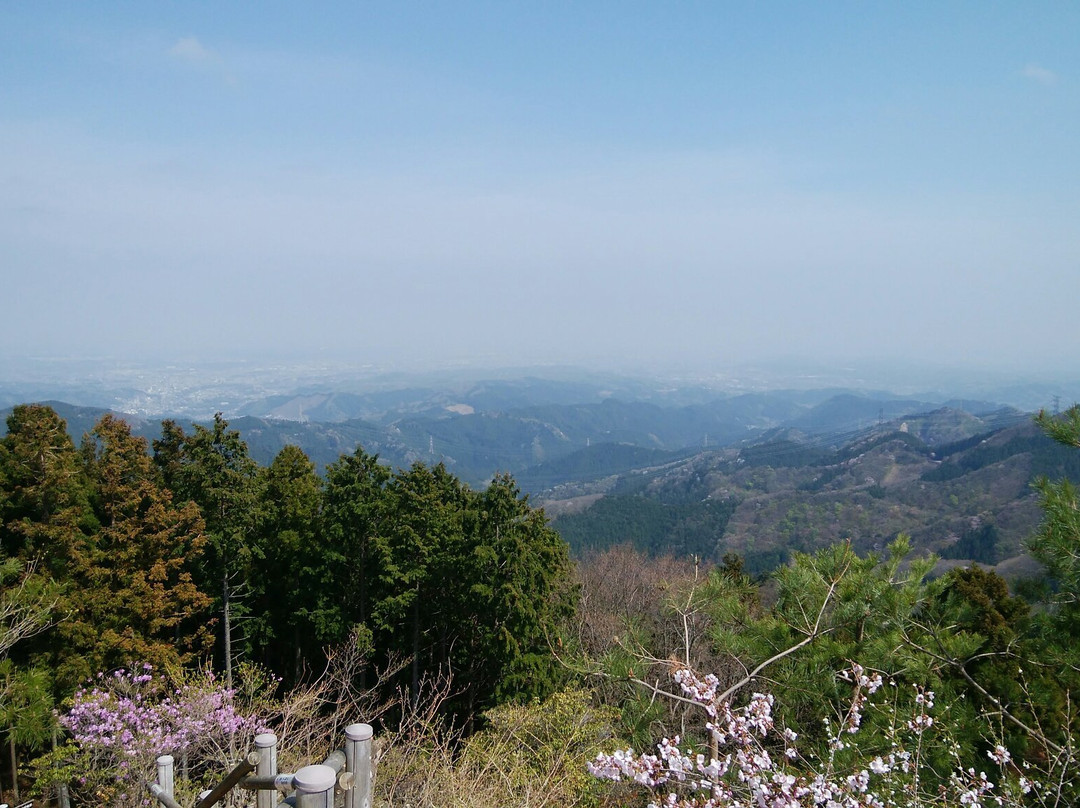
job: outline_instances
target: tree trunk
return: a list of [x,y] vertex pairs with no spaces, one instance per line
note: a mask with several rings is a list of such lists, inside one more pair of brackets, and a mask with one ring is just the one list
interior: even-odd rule
[[[70,808],[70,797],[68,784],[65,782],[59,782],[57,785],[57,798],[58,808]],[[58,745],[58,733],[56,728],[54,727],[52,735],[52,747],[54,754]]]
[[9,732],[9,742],[11,769],[14,799],[17,804],[21,800],[18,782],[16,755],[16,750],[14,732]]
[[[367,600],[368,596],[366,579],[367,573],[367,540],[365,537],[360,546],[360,561],[359,568],[360,572],[359,591],[359,622],[368,627],[368,605]],[[368,687],[367,665],[362,665],[360,671],[360,686],[362,690],[366,691]]]
[[227,572],[223,577],[223,622],[225,654],[226,686],[231,690],[233,686],[231,621],[230,612],[230,590]]
[[419,593],[413,602],[413,632],[412,655],[412,705],[415,710],[419,700]]
[[293,627],[294,657],[294,681],[299,683],[302,673],[302,661],[300,629],[297,625]]

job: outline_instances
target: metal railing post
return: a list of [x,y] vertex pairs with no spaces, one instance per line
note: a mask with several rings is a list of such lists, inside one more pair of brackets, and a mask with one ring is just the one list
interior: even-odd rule
[[293,780],[296,795],[295,808],[333,808],[334,788],[337,779],[335,771],[329,766],[317,764],[304,767],[295,773]]
[[[255,736],[255,746],[259,755],[259,759],[256,770],[256,774],[261,777],[275,777],[277,773],[277,736],[272,733],[262,733]],[[257,808],[275,808],[278,796],[275,789],[262,789],[257,792],[256,803]]]
[[373,780],[372,773],[372,744],[373,730],[370,725],[362,723],[348,725],[345,730],[346,740],[345,752],[346,756],[346,771],[352,774],[352,780],[349,787],[345,792],[345,808],[371,808]]
[[162,755],[157,758],[157,782],[163,793],[170,797],[175,796],[174,789],[174,758],[170,755]]

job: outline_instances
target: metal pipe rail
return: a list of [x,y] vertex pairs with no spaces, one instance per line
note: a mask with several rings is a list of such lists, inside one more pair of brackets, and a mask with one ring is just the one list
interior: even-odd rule
[[[346,743],[344,749],[334,750],[322,763],[306,766],[294,773],[277,773],[277,737],[269,732],[255,737],[256,750],[251,752],[215,787],[202,795],[194,808],[211,808],[219,802],[234,788],[257,791],[257,808],[276,808],[281,805],[293,805],[297,808],[333,808],[335,791],[343,794],[345,808],[370,808],[373,782],[372,759],[372,745],[373,731],[371,725],[356,723],[345,728]],[[173,756],[163,755],[157,759],[157,782],[149,783],[148,788],[155,800],[166,808],[184,808],[174,797]],[[276,796],[292,791],[296,793],[279,804]]]

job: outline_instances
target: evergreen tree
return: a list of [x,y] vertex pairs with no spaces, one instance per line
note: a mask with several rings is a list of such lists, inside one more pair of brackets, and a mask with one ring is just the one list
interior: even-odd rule
[[97,529],[87,498],[87,485],[78,453],[66,429],[66,424],[51,407],[40,405],[19,405],[7,419],[7,433],[0,441],[0,545],[6,555],[18,557],[26,561],[40,560],[42,570],[59,578],[63,577],[69,554],[86,536]]
[[90,484],[90,497],[99,530],[80,545],[69,560],[68,578],[72,584],[66,600],[69,617],[58,626],[60,636],[74,648],[85,649],[80,660],[83,676],[138,661],[163,666],[191,660],[206,649],[205,615],[211,600],[195,586],[191,572],[206,543],[201,516],[193,504],[174,506],[171,493],[160,485],[143,438],[133,436],[126,422],[106,414],[83,443],[87,478]]
[[462,558],[461,578],[470,585],[462,588],[459,609],[465,625],[473,627],[468,659],[464,660],[470,716],[477,706],[486,707],[500,701],[547,697],[559,685],[562,672],[550,650],[560,626],[572,613],[575,594],[567,545],[549,525],[542,511],[532,508],[510,475],[498,475],[485,490],[473,496],[470,553]]
[[389,526],[390,511],[387,487],[391,477],[391,470],[379,463],[377,455],[369,455],[358,447],[352,455],[344,455],[327,468],[323,493],[322,523],[319,600],[314,620],[316,635],[324,641],[339,641],[345,639],[354,624],[370,625],[374,550],[377,537],[385,535]]
[[451,639],[447,623],[452,619],[451,594],[460,583],[451,576],[452,559],[463,547],[462,518],[468,490],[440,464],[432,469],[418,462],[408,470],[396,473],[387,486],[388,518],[385,531],[372,538],[372,621],[378,647],[401,654],[411,659],[409,689],[414,699],[418,696],[421,672],[435,672],[446,663]]
[[452,675],[455,694],[449,708],[468,721],[485,709],[506,700],[548,695],[561,678],[549,648],[561,620],[572,610],[574,601],[568,548],[539,511],[530,507],[510,476],[500,476],[483,492],[473,492],[442,465],[430,467],[419,463],[392,474],[373,457],[359,450],[328,468],[324,497],[322,549],[325,592],[336,593],[341,605],[336,609],[324,604],[320,617],[324,629],[342,632],[358,622],[371,628],[379,659],[409,659],[404,685],[415,695],[425,675]]
[[167,486],[179,501],[192,501],[200,508],[205,524],[208,543],[196,576],[202,591],[214,593],[214,610],[221,615],[220,652],[227,681],[231,687],[234,659],[240,651],[247,651],[250,644],[237,638],[236,622],[248,611],[243,599],[251,594],[251,539],[256,526],[257,484],[257,465],[249,456],[247,447],[237,431],[228,429],[228,422],[218,413],[211,428],[196,424],[190,436],[173,421],[162,422],[162,439],[154,441],[154,460]]
[[9,659],[0,663],[0,725],[6,729],[11,766],[11,780],[15,797],[19,799],[18,747],[38,752],[53,735],[56,726],[53,711],[54,701],[51,690],[51,679],[46,670],[41,668],[17,669]]
[[272,669],[285,673],[291,670],[294,680],[300,676],[303,656],[319,650],[313,630],[313,620],[318,610],[318,589],[320,582],[318,545],[321,491],[314,465],[298,446],[288,445],[280,451],[269,466],[258,470],[259,505],[252,554],[253,577],[258,583],[252,601],[252,614],[247,633],[250,640],[262,648],[263,661]]
[[[1054,620],[1058,635],[1069,642],[1080,636],[1080,498],[1075,484],[1067,479],[1054,482],[1042,476],[1034,483],[1041,499],[1043,518],[1039,529],[1027,544],[1032,555],[1044,564],[1056,585]],[[1080,405],[1075,405],[1057,418],[1042,411],[1036,420],[1048,435],[1064,445],[1080,448]]]
[[[55,626],[18,649],[17,663],[23,666],[35,659],[51,672],[57,692],[66,693],[97,671],[139,660],[160,664],[183,661],[202,650],[203,611],[208,600],[195,587],[187,564],[198,558],[204,540],[202,522],[195,507],[174,507],[169,492],[161,487],[143,439],[133,437],[126,422],[105,415],[84,442],[82,452],[76,451],[61,420],[51,408],[32,405],[17,407],[8,421],[9,432],[0,443],[0,467],[3,481],[4,547],[25,568],[36,568],[41,581],[20,581],[22,593],[55,602]],[[58,589],[51,593],[44,575],[56,582]]]

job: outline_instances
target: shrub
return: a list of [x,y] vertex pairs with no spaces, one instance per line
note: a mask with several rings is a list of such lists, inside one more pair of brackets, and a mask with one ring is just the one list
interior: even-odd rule
[[[949,806],[1015,806],[1059,798],[1064,790],[1060,779],[1053,790],[1014,766],[1008,749],[995,743],[986,751],[994,776],[972,768],[943,772],[930,763],[935,751],[950,749],[949,728],[934,718],[934,693],[919,689],[911,715],[900,715],[891,702],[874,703],[871,698],[885,687],[883,678],[855,665],[841,676],[853,686],[853,697],[841,721],[827,727],[831,739],[826,756],[801,755],[794,732],[776,727],[773,717],[773,696],[755,692],[746,706],[734,710],[729,702],[717,700],[718,680],[713,676],[702,677],[683,667],[673,672],[683,696],[668,694],[700,705],[708,716],[704,743],[683,746],[679,737],[661,739],[656,754],[638,754],[629,749],[599,756],[587,767],[594,776],[615,781],[631,781],[660,797],[649,804],[671,808],[718,808],[722,806],[766,806],[770,808],[796,808],[800,806],[942,808]],[[861,733],[864,710],[878,708],[890,718],[883,732]],[[1058,760],[1060,775],[1071,771],[1075,761]]]
[[180,764],[177,792],[196,791],[198,784],[230,767],[249,746],[254,735],[262,729],[262,719],[239,710],[234,702],[234,692],[219,682],[209,670],[178,681],[154,673],[149,664],[98,675],[91,685],[78,691],[58,720],[70,736],[65,744],[36,763],[38,790],[43,790],[62,781],[72,785],[74,801],[124,807],[146,803],[146,782],[153,777],[157,756],[171,753]]

